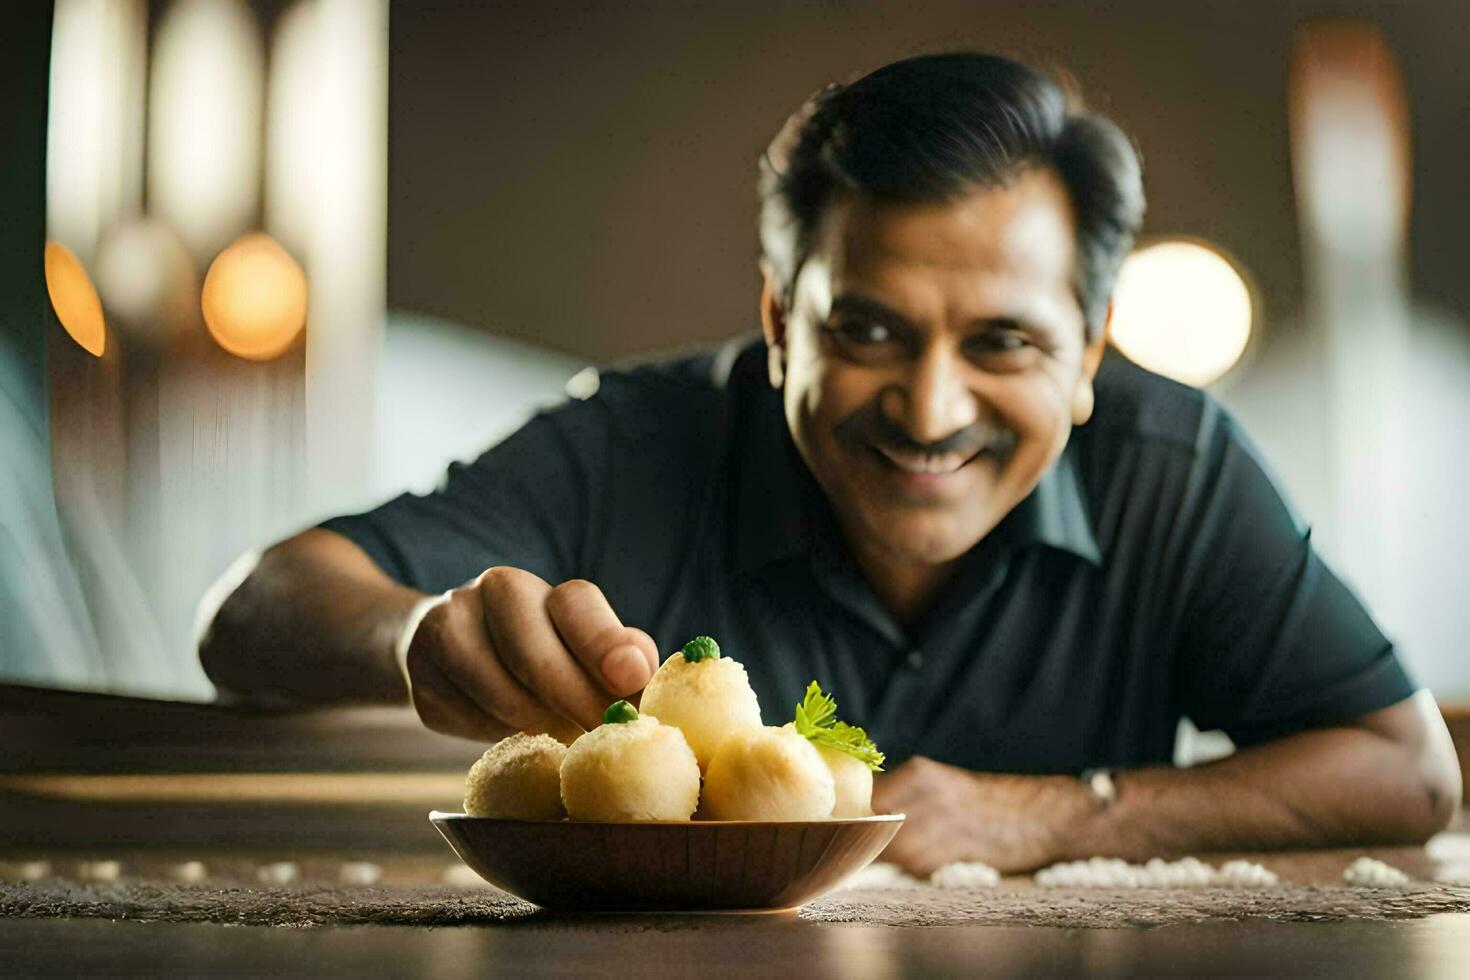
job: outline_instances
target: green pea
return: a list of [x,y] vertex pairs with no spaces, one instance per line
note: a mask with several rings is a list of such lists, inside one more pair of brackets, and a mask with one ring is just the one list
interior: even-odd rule
[[618,724],[636,721],[639,717],[638,710],[626,700],[620,700],[610,705],[603,714],[603,724]]
[[701,635],[696,637],[684,645],[681,651],[686,662],[695,663],[708,659],[717,659],[721,656],[720,649],[716,641],[708,636]]

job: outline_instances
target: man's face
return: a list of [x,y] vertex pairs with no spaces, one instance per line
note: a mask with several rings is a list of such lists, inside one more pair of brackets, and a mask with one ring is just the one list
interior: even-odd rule
[[1072,424],[1086,421],[1101,343],[1085,345],[1084,319],[1072,287],[1076,251],[1072,210],[1062,184],[1046,170],[1021,172],[1006,186],[979,190],[953,203],[883,206],[852,197],[830,207],[821,235],[798,278],[791,311],[783,311],[768,297],[765,309],[768,338],[783,356],[785,414],[796,445],[830,500],[851,545],[871,556],[903,563],[938,564],[955,559],[975,545],[1032,489],[1065,446]]

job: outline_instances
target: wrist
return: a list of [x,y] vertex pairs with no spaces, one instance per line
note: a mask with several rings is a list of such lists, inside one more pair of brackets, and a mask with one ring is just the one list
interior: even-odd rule
[[1117,797],[1117,773],[1110,773],[1113,790],[1110,799],[1104,800],[1093,788],[1091,771],[1086,779],[1075,776],[1051,776],[1052,789],[1048,803],[1053,845],[1048,863],[1082,859],[1101,853],[1107,848],[1099,849],[1104,827],[1111,819]]
[[412,687],[407,665],[407,655],[414,636],[426,615],[434,608],[447,600],[450,594],[446,592],[438,595],[415,594],[415,598],[394,630],[391,637],[391,653],[394,670],[402,682],[406,693],[411,701]]
[[1100,813],[1111,808],[1117,798],[1117,789],[1113,770],[1106,768],[1093,768],[1082,771],[1079,778],[1087,790],[1093,811]]

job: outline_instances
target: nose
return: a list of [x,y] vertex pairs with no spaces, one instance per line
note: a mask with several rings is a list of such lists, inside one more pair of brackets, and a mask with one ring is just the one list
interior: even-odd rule
[[924,444],[937,442],[973,424],[978,419],[978,408],[975,396],[966,384],[966,362],[949,344],[937,340],[926,345],[912,365],[904,382],[896,388],[899,412],[890,415],[891,419],[899,424],[913,441]]

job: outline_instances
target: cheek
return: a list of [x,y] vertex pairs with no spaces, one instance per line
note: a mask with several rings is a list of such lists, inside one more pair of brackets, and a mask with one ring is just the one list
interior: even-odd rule
[[819,357],[802,358],[788,375],[785,396],[788,418],[810,438],[830,442],[834,437],[837,424],[862,407],[882,388],[881,380],[874,377],[874,372],[835,362]]
[[1052,448],[1058,441],[1064,442],[1070,427],[1071,388],[1061,379],[1043,373],[1033,373],[1023,376],[1001,377],[986,394],[986,399],[1004,423],[1014,431],[1020,440],[1020,451],[1025,452],[1027,446]]
[[788,338],[783,393],[788,418],[795,424],[799,424],[804,428],[821,413],[829,398],[824,389],[829,383],[827,367],[817,347],[813,330],[796,328],[792,330]]

